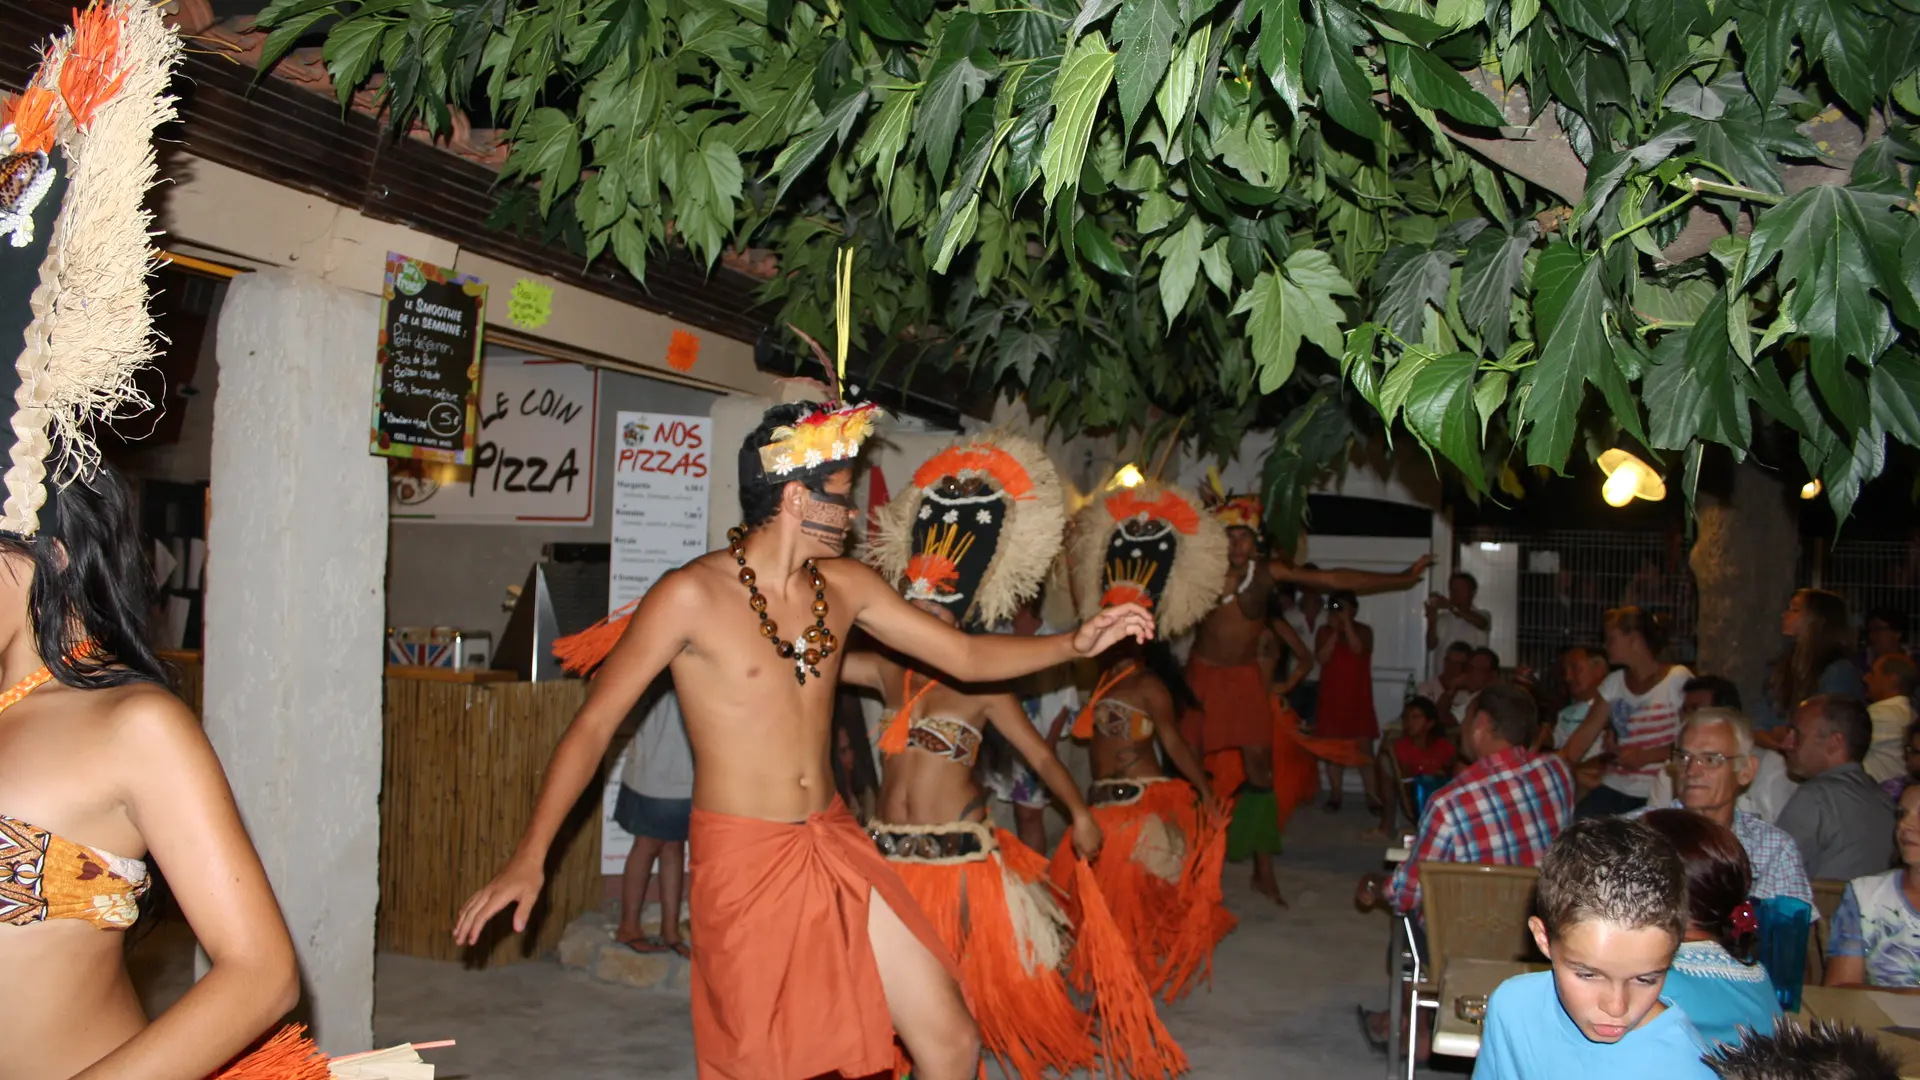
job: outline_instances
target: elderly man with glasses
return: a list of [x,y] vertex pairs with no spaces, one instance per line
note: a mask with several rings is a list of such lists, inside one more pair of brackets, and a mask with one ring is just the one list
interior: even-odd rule
[[1693,711],[1686,719],[1669,763],[1679,798],[1671,805],[1696,812],[1731,829],[1742,843],[1753,869],[1752,898],[1787,896],[1813,904],[1812,888],[1799,851],[1790,834],[1736,804],[1742,791],[1754,781],[1758,768],[1750,720],[1733,709],[1709,707]]

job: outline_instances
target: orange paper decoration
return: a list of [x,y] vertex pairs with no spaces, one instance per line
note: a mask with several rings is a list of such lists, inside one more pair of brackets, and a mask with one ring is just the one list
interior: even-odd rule
[[62,64],[58,79],[60,92],[77,127],[83,130],[89,125],[98,107],[116,94],[124,83],[128,71],[120,57],[120,42],[124,15],[97,4],[76,16],[74,41],[66,61]]
[[13,123],[18,141],[16,151],[22,153],[51,152],[55,138],[54,104],[57,98],[54,93],[38,85],[32,85],[11,101],[5,115],[0,118],[0,124]]
[[670,367],[679,372],[687,372],[694,366],[698,358],[700,347],[700,340],[696,335],[680,330],[676,330],[672,333],[667,354],[667,361]]

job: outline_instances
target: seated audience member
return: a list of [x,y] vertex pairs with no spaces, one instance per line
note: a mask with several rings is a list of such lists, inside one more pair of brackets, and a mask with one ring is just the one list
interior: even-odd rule
[[[1434,702],[1425,697],[1415,697],[1407,702],[1402,715],[1402,733],[1383,749],[1378,764],[1383,806],[1381,822],[1377,830],[1365,835],[1369,839],[1389,838],[1395,826],[1399,799],[1391,778],[1397,774],[1402,783],[1413,781],[1416,791],[1429,797],[1452,772],[1457,758],[1456,748],[1440,731],[1439,714]],[[1416,799],[1414,805],[1423,805],[1423,800]]]
[[1577,821],[1559,836],[1541,863],[1536,915],[1528,921],[1535,941],[1553,970],[1509,978],[1490,996],[1475,1080],[1590,1077],[1712,1078],[1702,1060],[1704,1038],[1662,991],[1688,923],[1686,868],[1671,842],[1641,820],[1615,817]]
[[1875,661],[1887,655],[1911,655],[1907,645],[1908,620],[1904,613],[1885,607],[1871,610],[1867,615],[1863,629],[1864,647],[1861,663],[1862,670],[1870,668]]
[[1851,880],[1832,919],[1825,981],[1828,986],[1920,987],[1920,883],[1910,871],[1920,863],[1920,786],[1909,787],[1900,797],[1896,835],[1902,867]]
[[[1572,815],[1572,776],[1559,756],[1532,751],[1538,730],[1538,714],[1531,696],[1509,684],[1497,683],[1477,694],[1462,732],[1461,753],[1471,764],[1430,798],[1422,814],[1410,855],[1390,877],[1369,873],[1360,880],[1355,902],[1364,911],[1386,904],[1399,914],[1418,916],[1421,898],[1417,867],[1427,861],[1535,866]],[[1380,1041],[1388,1037],[1385,1013],[1368,1015],[1369,1036]]]
[[1722,1046],[1705,1057],[1706,1065],[1722,1080],[1896,1080],[1900,1076],[1899,1063],[1889,1051],[1861,1028],[1826,1020],[1814,1020],[1805,1025],[1782,1016],[1771,1034],[1754,1034],[1736,1046]]
[[1907,730],[1903,744],[1905,768],[1901,774],[1882,783],[1881,788],[1890,800],[1897,801],[1906,788],[1920,782],[1920,720],[1916,720]]
[[1684,685],[1693,675],[1686,667],[1661,660],[1667,641],[1667,619],[1630,605],[1607,612],[1605,645],[1609,662],[1621,668],[1607,676],[1585,722],[1557,752],[1569,762],[1578,761],[1610,725],[1618,746],[1604,773],[1601,783],[1584,797],[1575,811],[1582,817],[1628,813],[1647,804],[1656,778],[1667,763],[1679,733]]
[[1744,848],[1730,829],[1701,815],[1671,808],[1650,811],[1641,819],[1672,842],[1687,869],[1688,926],[1666,982],[1665,996],[1680,1008],[1710,1045],[1738,1044],[1748,1033],[1770,1031],[1781,1009],[1767,970],[1754,959],[1758,922],[1750,897],[1752,876]]
[[[1562,674],[1568,693],[1569,703],[1560,710],[1551,735],[1551,748],[1556,751],[1565,746],[1586,720],[1600,697],[1600,687],[1609,672],[1605,651],[1588,646],[1576,645],[1566,650],[1561,657]],[[1571,762],[1576,780],[1577,797],[1581,797],[1598,785],[1605,767],[1604,755],[1611,750],[1612,733],[1610,728],[1589,745],[1577,762]]]
[[[1437,706],[1449,693],[1462,685],[1474,648],[1465,641],[1454,641],[1448,645],[1442,657],[1442,665],[1440,671],[1416,687],[1416,695],[1435,702]],[[1457,727],[1461,717],[1452,716],[1450,726]],[[1467,702],[1461,701],[1461,712]]]
[[1795,710],[1785,749],[1790,772],[1803,783],[1781,813],[1777,825],[1795,839],[1808,874],[1815,879],[1851,879],[1879,873],[1890,865],[1893,853],[1894,806],[1860,766],[1870,744],[1871,727],[1865,706],[1857,699],[1823,695],[1808,699]]
[[1689,810],[1731,830],[1745,849],[1752,875],[1751,898],[1758,899],[1784,896],[1814,903],[1813,891],[1798,847],[1790,835],[1751,812],[1739,808],[1737,795],[1756,775],[1756,758],[1748,719],[1734,710],[1708,707],[1695,712],[1686,719],[1670,771],[1681,780],[1679,797],[1667,806]]
[[1912,699],[1916,689],[1920,689],[1920,668],[1904,653],[1895,653],[1882,656],[1873,662],[1865,678],[1872,737],[1868,753],[1862,764],[1864,769],[1875,782],[1882,783],[1906,775],[1905,743],[1907,730],[1915,722]]
[[1785,730],[1797,703],[1818,695],[1860,696],[1864,691],[1860,667],[1854,662],[1852,629],[1845,600],[1834,593],[1818,589],[1802,589],[1794,593],[1779,625],[1785,646],[1772,663],[1767,693],[1751,713],[1757,729],[1764,729],[1762,744],[1785,750],[1777,741],[1785,737]]
[[1435,700],[1443,718],[1449,720],[1449,726],[1456,728],[1464,726],[1468,708],[1475,695],[1500,681],[1500,662],[1497,652],[1483,646],[1470,650],[1463,673],[1456,683]]
[[[1756,745],[1753,750],[1756,767],[1754,778],[1738,796],[1737,807],[1771,824],[1799,785],[1788,774],[1784,757],[1776,750]],[[1726,709],[1743,714],[1739,689],[1729,680],[1717,675],[1697,676],[1688,681],[1683,691],[1683,716],[1708,707]],[[1667,768],[1657,776],[1648,806],[1658,807],[1670,805],[1676,797],[1676,778],[1672,768]]]

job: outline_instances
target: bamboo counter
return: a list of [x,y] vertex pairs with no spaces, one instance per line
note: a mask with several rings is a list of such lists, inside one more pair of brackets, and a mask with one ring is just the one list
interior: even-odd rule
[[548,861],[546,885],[524,936],[512,931],[510,910],[495,917],[476,948],[456,948],[450,933],[461,905],[505,864],[530,817],[543,770],[564,729],[586,697],[584,681],[516,682],[510,673],[390,667],[386,677],[377,948],[417,957],[464,961],[480,967],[516,962],[553,951],[569,921],[600,903],[604,886],[600,870],[600,785],[592,785],[562,827]]

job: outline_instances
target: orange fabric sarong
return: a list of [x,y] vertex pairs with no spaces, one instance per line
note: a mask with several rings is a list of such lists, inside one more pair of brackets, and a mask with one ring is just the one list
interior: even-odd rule
[[1201,719],[1197,736],[1188,738],[1197,751],[1204,754],[1250,746],[1263,747],[1272,745],[1273,731],[1269,682],[1257,663],[1228,667],[1215,666],[1193,657],[1187,665],[1186,676],[1189,686],[1200,703]]
[[692,1013],[698,1074],[701,1080],[798,1080],[832,1074],[858,1078],[892,1070],[895,1063],[894,1034],[868,931],[869,898],[875,891],[958,982],[960,969],[906,887],[838,798],[829,808],[792,824],[693,810],[690,824],[692,961]]
[[1318,763],[1324,760],[1338,765],[1360,768],[1372,768],[1373,760],[1354,739],[1322,738],[1300,732],[1297,714],[1276,696],[1272,700],[1272,718],[1274,739],[1273,782],[1281,828],[1283,832],[1293,812],[1300,806],[1312,801],[1318,789]]

